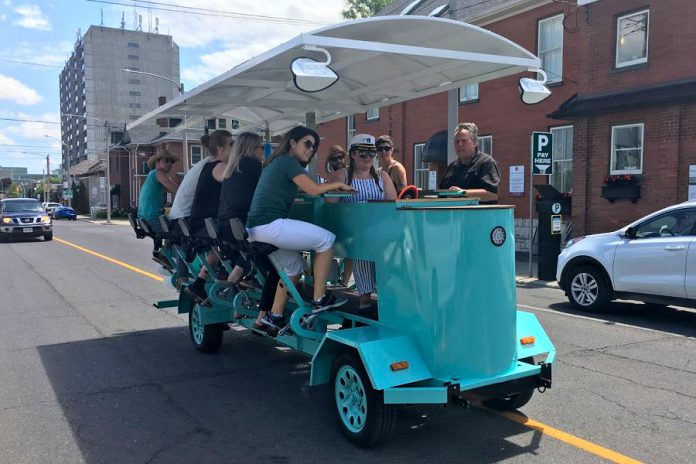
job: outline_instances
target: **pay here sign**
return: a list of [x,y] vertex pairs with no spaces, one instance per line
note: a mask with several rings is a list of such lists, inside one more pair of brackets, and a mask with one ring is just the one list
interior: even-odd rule
[[552,134],[544,132],[533,132],[532,137],[532,173],[536,175],[551,175],[553,170],[552,165],[553,158],[552,151]]

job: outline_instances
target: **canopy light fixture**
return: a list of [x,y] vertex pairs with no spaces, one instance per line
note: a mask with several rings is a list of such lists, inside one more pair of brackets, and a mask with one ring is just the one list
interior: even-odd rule
[[299,90],[309,93],[318,92],[326,89],[338,81],[338,75],[330,68],[331,56],[327,50],[313,45],[304,45],[302,49],[322,52],[326,55],[327,61],[321,62],[311,58],[305,57],[300,57],[293,60],[291,64],[291,69],[294,84]]
[[546,87],[547,75],[542,69],[530,69],[530,71],[538,73],[542,75],[543,81],[525,77],[519,79],[519,85],[522,102],[529,105],[538,103],[544,100],[551,95],[551,91]]

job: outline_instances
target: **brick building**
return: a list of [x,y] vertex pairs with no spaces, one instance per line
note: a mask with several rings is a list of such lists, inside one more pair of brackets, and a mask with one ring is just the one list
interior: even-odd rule
[[[475,121],[480,128],[480,145],[498,161],[501,169],[500,202],[515,205],[517,237],[521,249],[526,248],[529,211],[529,180],[521,197],[510,193],[510,167],[524,165],[528,177],[531,133],[538,130],[554,132],[554,175],[535,176],[534,184],[550,183],[562,192],[572,192],[572,215],[573,235],[613,230],[651,211],[687,199],[689,164],[696,164],[696,54],[692,53],[696,35],[691,25],[696,17],[696,3],[685,0],[650,0],[638,3],[633,0],[578,0],[579,4],[547,0],[433,1],[396,0],[379,14],[399,14],[411,6],[410,14],[434,14],[474,24],[504,36],[540,56],[553,95],[539,105],[526,106],[519,99],[516,76],[463,87],[459,93],[458,121]],[[422,148],[432,135],[447,128],[447,92],[369,111],[319,125],[319,131],[324,139],[318,165],[321,172],[327,147],[335,142],[345,146],[351,133],[389,134],[394,138],[410,182],[423,187],[428,169],[441,170],[443,165],[422,162]],[[640,199],[602,198],[605,176],[630,174],[639,186]],[[448,4],[450,9],[438,11],[439,4]]]

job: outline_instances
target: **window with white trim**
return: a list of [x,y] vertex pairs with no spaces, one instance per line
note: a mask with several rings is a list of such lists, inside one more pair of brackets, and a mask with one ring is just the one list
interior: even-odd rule
[[202,159],[202,150],[201,146],[196,145],[192,145],[190,148],[190,155],[191,165],[195,164]]
[[492,135],[488,135],[486,136],[481,136],[477,137],[477,144],[479,151],[487,154],[493,157],[492,144]]
[[541,68],[547,73],[548,83],[561,82],[562,80],[563,56],[563,14],[548,18],[538,21],[538,56],[541,60]]
[[621,174],[642,174],[644,124],[640,123],[639,124],[619,125],[612,127],[610,171],[610,175]]
[[649,10],[644,10],[639,12],[631,13],[617,18],[616,35],[616,59],[615,64],[617,68],[644,63],[648,62],[648,40]]
[[413,157],[414,155],[414,185],[419,188],[428,189],[429,169],[428,162],[423,162],[422,160],[425,143],[414,144]]
[[479,86],[478,82],[473,84],[467,84],[459,87],[459,101],[460,103],[472,101],[477,101],[479,98]]
[[376,107],[371,107],[367,109],[366,114],[366,118],[368,121],[377,120],[379,119],[379,107],[374,106]]
[[571,192],[572,188],[572,166],[573,144],[573,126],[552,127],[550,130],[553,136],[553,166],[552,164],[553,173],[550,177],[550,184],[560,192]]
[[349,149],[350,143],[352,139],[356,134],[355,115],[351,115],[346,118],[347,122],[347,141],[346,145]]

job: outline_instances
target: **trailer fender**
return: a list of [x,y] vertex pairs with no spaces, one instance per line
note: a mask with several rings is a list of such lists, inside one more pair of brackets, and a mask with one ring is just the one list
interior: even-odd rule
[[[517,360],[547,354],[545,363],[550,364],[555,360],[556,349],[534,314],[522,311],[517,311]],[[533,336],[533,341],[528,338]],[[522,343],[524,339],[526,343]]]
[[364,326],[355,328],[328,332],[323,339],[312,360],[310,380],[311,386],[329,383],[332,364],[337,354],[343,351],[347,348],[354,349],[358,352],[374,389],[381,390],[433,378],[432,374],[412,337],[389,328],[380,326]]

